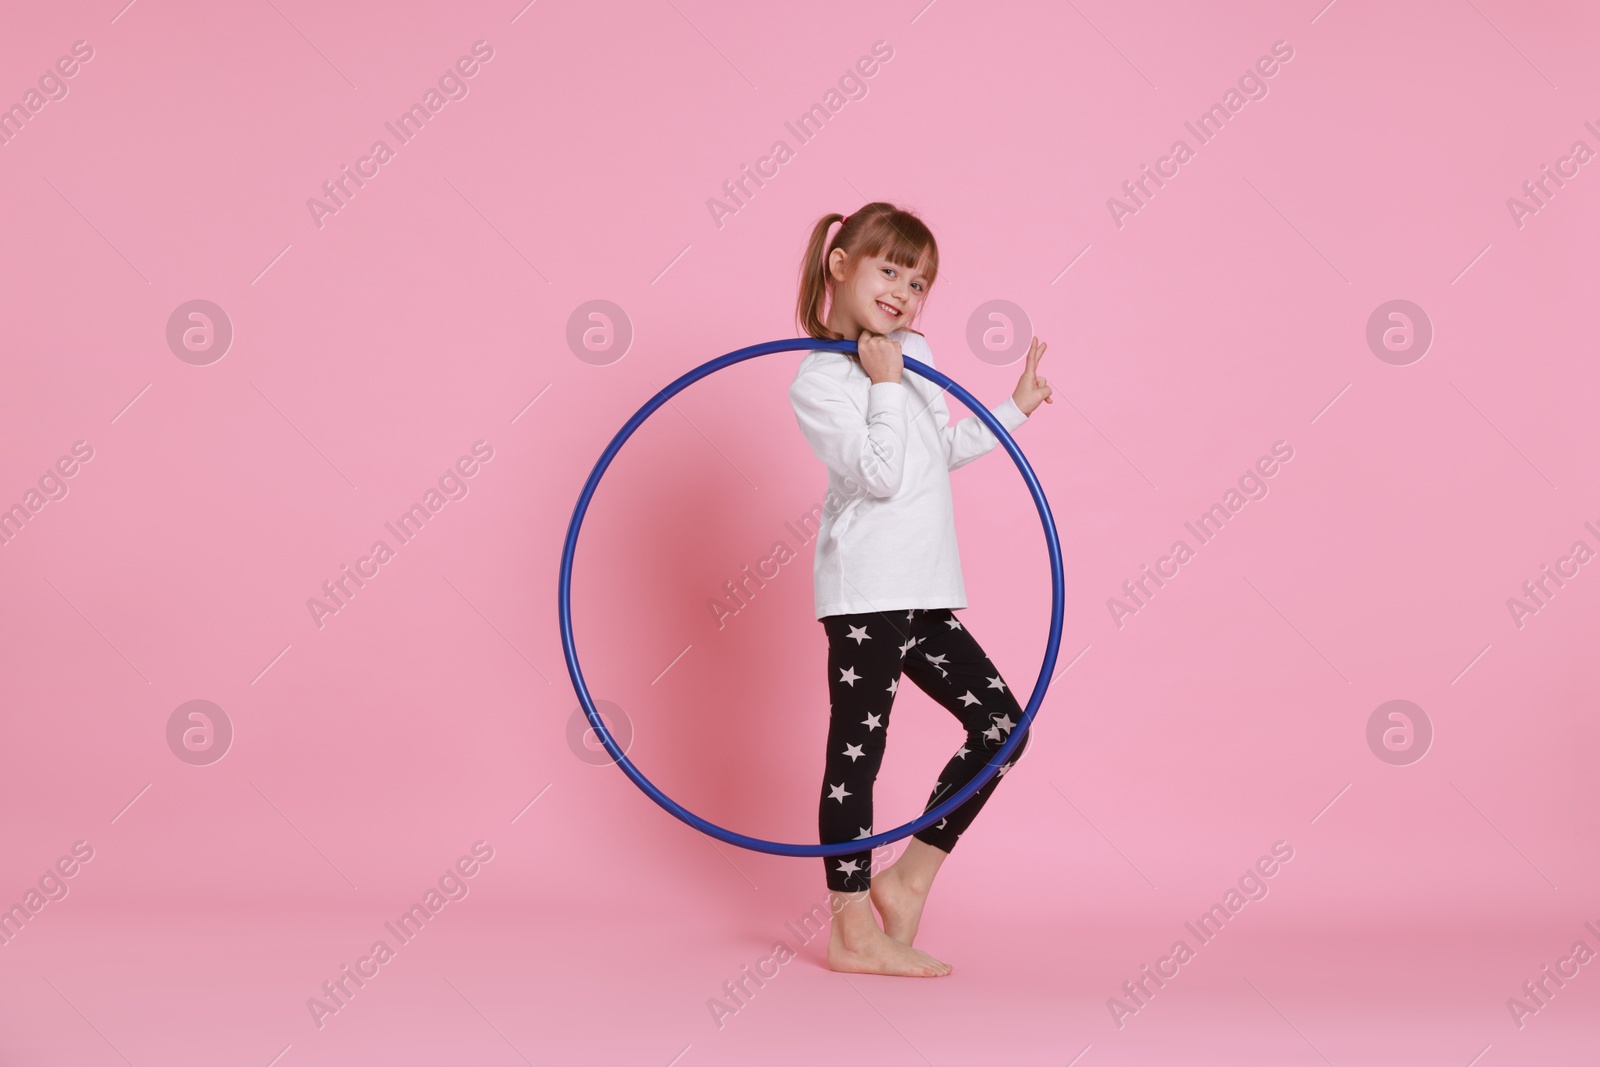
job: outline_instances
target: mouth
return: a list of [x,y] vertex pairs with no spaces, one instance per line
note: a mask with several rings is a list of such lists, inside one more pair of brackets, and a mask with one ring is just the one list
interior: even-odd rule
[[892,319],[897,319],[901,317],[903,313],[901,310],[880,300],[875,301],[876,306]]

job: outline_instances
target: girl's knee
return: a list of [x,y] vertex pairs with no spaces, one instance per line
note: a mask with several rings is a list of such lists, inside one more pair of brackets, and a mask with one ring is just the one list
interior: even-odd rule
[[[968,745],[994,750],[1007,741],[1014,731],[1022,715],[1022,710],[1018,709],[1003,716],[997,713],[985,722],[970,723],[967,728]],[[1013,752],[1018,756],[1026,746],[1030,735],[1030,731],[1023,731],[1023,739]]]

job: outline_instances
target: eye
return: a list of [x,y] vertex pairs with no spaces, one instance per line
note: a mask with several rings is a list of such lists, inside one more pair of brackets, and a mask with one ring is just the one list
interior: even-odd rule
[[[880,268],[886,273],[892,277],[895,275],[894,268],[887,266]],[[921,292],[925,287],[921,282],[913,282],[912,286]]]

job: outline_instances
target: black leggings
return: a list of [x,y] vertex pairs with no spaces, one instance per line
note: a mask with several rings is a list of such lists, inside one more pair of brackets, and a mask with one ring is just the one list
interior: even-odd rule
[[[831,713],[819,817],[820,842],[827,844],[862,838],[874,833],[872,789],[882,762],[890,711],[902,674],[958,718],[967,732],[965,742],[945,766],[923,812],[974,778],[1021,720],[1022,709],[1002,676],[950,608],[899,610],[828,616],[822,619],[829,642],[828,677]],[[914,834],[917,839],[949,853],[1006,772],[1020,758],[1029,741],[1026,733],[1011,757],[978,791],[942,820]],[[823,857],[828,889],[855,893],[870,888],[870,851]]]

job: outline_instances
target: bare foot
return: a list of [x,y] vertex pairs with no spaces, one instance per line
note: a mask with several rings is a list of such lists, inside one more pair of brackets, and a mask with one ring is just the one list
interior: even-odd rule
[[909,946],[913,944],[930,887],[925,886],[919,891],[897,869],[897,865],[875,874],[870,887],[870,897],[882,919],[884,932],[889,938]]
[[924,951],[891,939],[880,931],[878,937],[851,947],[838,936],[831,936],[826,961],[831,970],[852,973],[865,973],[917,977],[936,977],[948,975],[953,969],[950,965],[936,959]]
[[924,952],[891,938],[879,929],[873,916],[866,892],[848,897],[831,925],[827,959],[828,967],[834,971],[916,977],[938,977],[950,974],[954,968]]

